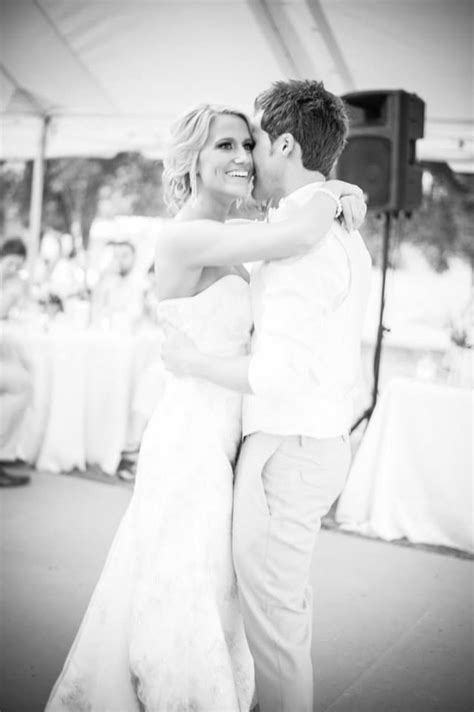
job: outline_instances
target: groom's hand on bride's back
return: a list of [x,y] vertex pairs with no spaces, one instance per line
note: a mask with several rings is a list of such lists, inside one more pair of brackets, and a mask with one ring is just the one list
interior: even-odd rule
[[194,375],[193,364],[195,360],[200,354],[193,340],[183,332],[175,328],[165,332],[165,337],[161,349],[161,358],[165,368],[177,376],[185,376]]

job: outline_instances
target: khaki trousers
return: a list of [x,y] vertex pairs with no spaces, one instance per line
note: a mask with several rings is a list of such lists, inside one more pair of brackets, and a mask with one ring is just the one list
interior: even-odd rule
[[301,436],[280,436],[256,432],[244,440],[237,465],[234,499],[233,534],[233,554],[246,633],[255,664],[257,697],[261,712],[313,712],[313,677],[311,659],[312,608],[309,581],[312,555],[321,520],[342,490],[350,464],[350,448],[347,436],[324,439]]

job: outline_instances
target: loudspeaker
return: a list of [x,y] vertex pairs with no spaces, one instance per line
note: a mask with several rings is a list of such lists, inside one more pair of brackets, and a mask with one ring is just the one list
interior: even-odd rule
[[402,211],[410,211],[419,206],[422,195],[422,169],[416,162],[416,140],[424,136],[424,115],[425,103],[416,95],[400,90],[375,90],[342,95],[349,114],[349,132],[347,144],[336,166],[337,178],[358,184],[368,194],[368,207],[377,211],[395,213]]

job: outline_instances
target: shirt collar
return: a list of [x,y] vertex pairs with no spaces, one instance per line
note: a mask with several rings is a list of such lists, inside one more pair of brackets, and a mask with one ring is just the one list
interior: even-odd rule
[[319,181],[307,184],[297,189],[280,200],[278,210],[282,208],[287,209],[289,208],[300,207],[309,201],[321,186],[324,185],[324,181]]

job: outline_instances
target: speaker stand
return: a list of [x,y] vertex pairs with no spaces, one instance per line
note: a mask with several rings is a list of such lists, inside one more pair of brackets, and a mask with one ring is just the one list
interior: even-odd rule
[[351,433],[359,427],[365,420],[369,421],[376,406],[378,395],[378,389],[383,337],[385,332],[390,330],[383,325],[383,320],[385,305],[385,298],[386,278],[388,267],[388,261],[390,245],[392,221],[392,214],[386,211],[385,216],[383,236],[382,280],[380,303],[379,318],[373,364],[373,385],[371,403],[352,426],[350,431]]

